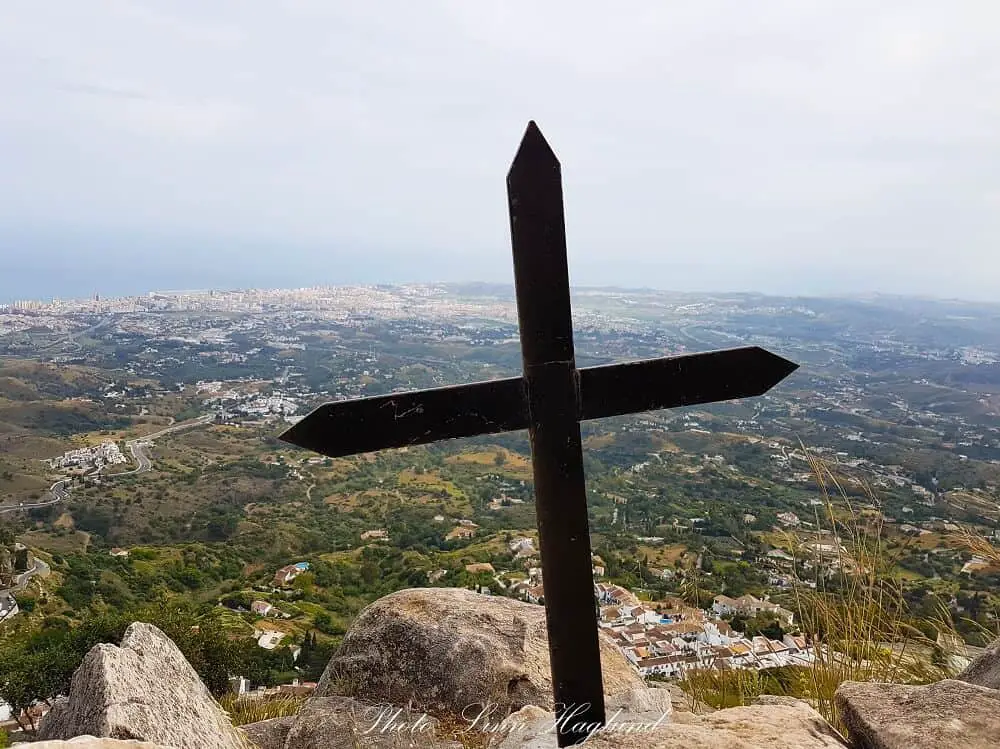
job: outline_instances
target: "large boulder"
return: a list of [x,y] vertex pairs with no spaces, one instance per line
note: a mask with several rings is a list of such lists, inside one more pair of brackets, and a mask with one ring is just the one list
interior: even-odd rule
[[879,683],[845,682],[838,688],[835,698],[842,719],[855,749],[938,749],[942,747],[959,746],[963,749],[995,749],[1000,741],[1000,691],[978,686],[955,680],[944,680],[927,686],[919,686]]
[[231,723],[175,644],[157,628],[145,623],[133,623],[126,631],[120,646],[98,644],[86,655],[72,678],[68,699],[59,701],[42,721],[37,735],[41,739],[67,739],[81,735],[147,741],[178,749],[246,749],[246,739]]
[[254,745],[260,749],[284,749],[286,738],[296,719],[295,716],[283,716],[240,726],[240,730],[249,738]]
[[1000,689],[1000,638],[993,643],[955,678],[968,683],[995,689]]
[[[352,625],[317,686],[316,696],[349,695],[367,701],[416,706],[427,710],[462,715],[488,705],[506,713],[530,704],[553,709],[552,687],[544,607],[507,598],[481,595],[464,589],[406,589],[381,598],[364,609]],[[612,694],[646,686],[637,672],[614,645],[602,638],[601,651],[605,691]]]
[[[839,736],[819,714],[803,702],[792,704],[760,705],[732,708],[699,715],[688,713],[676,713],[664,719],[653,714],[627,711],[617,715],[608,711],[608,726],[590,737],[583,745],[597,749],[750,749],[846,749]],[[497,749],[550,749],[555,746],[555,715],[535,707],[529,706],[511,715],[505,727],[509,729],[505,735],[496,737],[491,745]]]
[[395,706],[364,704],[353,699],[342,697],[321,697],[309,700],[294,720],[281,749],[355,749],[359,747],[370,749],[463,749],[460,743],[437,738],[438,722],[432,717]]

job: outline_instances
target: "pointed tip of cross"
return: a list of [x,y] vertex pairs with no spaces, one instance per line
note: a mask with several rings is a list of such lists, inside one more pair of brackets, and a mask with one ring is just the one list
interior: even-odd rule
[[559,168],[559,161],[535,121],[531,119],[527,126],[511,166],[511,173],[522,164],[529,164],[536,166],[547,162],[554,166]]
[[799,369],[800,365],[760,347],[760,351],[767,355],[770,359],[774,369],[775,383],[779,382],[794,372]]
[[305,420],[303,420],[288,428],[278,435],[278,439],[288,444],[289,444],[301,447],[301,435],[302,429],[299,425]]

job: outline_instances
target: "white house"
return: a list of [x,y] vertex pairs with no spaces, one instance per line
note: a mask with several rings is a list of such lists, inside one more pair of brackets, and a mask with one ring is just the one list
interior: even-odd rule
[[276,648],[285,636],[283,632],[269,630],[260,632],[257,642],[259,646],[265,649],[272,650]]
[[784,623],[789,626],[793,623],[794,613],[772,602],[761,600],[748,594],[735,599],[724,595],[718,596],[713,600],[712,611],[720,616],[739,614],[745,616],[757,616],[762,613],[770,613]]
[[271,614],[273,610],[273,606],[268,602],[260,600],[254,600],[251,605],[251,611],[259,616],[267,616]]

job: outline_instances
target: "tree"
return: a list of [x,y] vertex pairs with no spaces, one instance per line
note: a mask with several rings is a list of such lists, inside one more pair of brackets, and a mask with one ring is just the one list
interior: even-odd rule
[[9,704],[15,716],[36,702],[50,702],[53,696],[67,693],[72,675],[86,654],[98,643],[119,643],[128,625],[135,621],[149,622],[163,631],[178,647],[212,693],[219,696],[227,691],[229,674],[238,671],[240,664],[237,651],[223,630],[215,609],[203,613],[190,606],[162,605],[101,614],[86,614],[78,624],[71,627],[61,618],[47,618],[40,628],[22,630],[0,643],[0,698]]
[[715,566],[714,561],[710,554],[706,553],[702,553],[701,567],[702,571],[706,573],[711,574],[715,571]]
[[296,665],[301,669],[305,680],[316,681],[320,678],[339,645],[339,639],[331,639],[317,642],[316,633],[307,633]]
[[777,621],[773,621],[762,627],[760,631],[762,635],[772,640],[781,641],[785,634],[785,631]]
[[314,572],[305,572],[296,577],[292,584],[293,589],[299,590],[308,595],[312,593],[316,583],[316,578]]
[[313,622],[316,629],[325,634],[334,635],[340,635],[345,632],[344,628],[335,621],[329,613],[324,611],[316,614]]

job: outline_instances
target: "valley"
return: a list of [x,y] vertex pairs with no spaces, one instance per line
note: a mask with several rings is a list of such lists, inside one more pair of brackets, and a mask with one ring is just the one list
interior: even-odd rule
[[[3,624],[16,640],[92,617],[170,601],[214,616],[232,639],[258,640],[260,683],[270,685],[303,670],[290,655],[305,642],[331,649],[361,608],[381,595],[404,587],[449,586],[537,601],[542,598],[527,433],[501,434],[332,460],[296,449],[277,439],[282,431],[325,401],[516,375],[521,363],[512,293],[502,287],[436,285],[177,294],[0,309],[0,519],[8,544],[21,543],[46,569],[14,593],[20,612]],[[747,295],[697,296],[644,291],[585,289],[574,292],[577,362],[583,366],[741,345],[761,345],[800,364],[800,369],[762,398],[585,422],[583,430],[596,584],[620,586],[647,603],[677,600],[706,611],[718,597],[752,596],[802,617],[802,593],[831,593],[866,569],[858,548],[877,541],[879,572],[898,584],[914,622],[923,622],[942,605],[969,646],[983,645],[1000,612],[1000,566],[990,552],[1000,539],[999,307],[901,299],[787,299]],[[298,563],[308,566],[285,582],[277,573]]]

